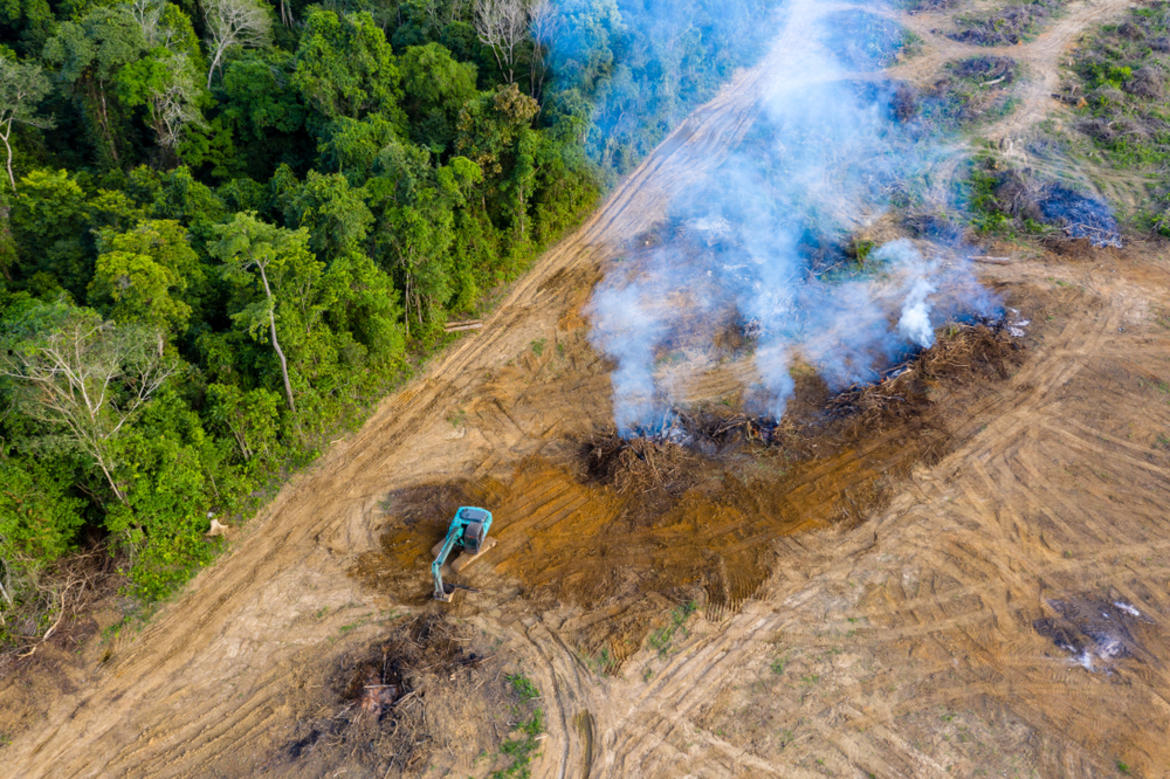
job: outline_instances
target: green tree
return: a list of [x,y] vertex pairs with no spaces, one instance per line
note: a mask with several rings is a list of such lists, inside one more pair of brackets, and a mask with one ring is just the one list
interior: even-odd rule
[[199,284],[203,273],[198,256],[189,244],[186,230],[175,220],[147,220],[128,232],[107,231],[99,238],[99,251],[93,280],[89,286],[89,302],[119,323],[135,322],[151,326],[161,332],[180,334],[185,330],[192,308],[181,298],[192,282]]
[[0,640],[27,640],[35,631],[38,636],[53,613],[59,609],[59,601],[52,582],[46,579],[45,572],[58,559],[73,549],[76,534],[83,522],[81,511],[84,501],[69,495],[69,474],[59,463],[35,457],[16,458],[0,450]]
[[116,78],[123,67],[138,60],[146,46],[142,28],[127,5],[112,6],[92,6],[76,21],[67,21],[60,24],[55,35],[47,41],[43,55],[45,61],[56,66],[56,77],[68,86],[75,99],[80,103],[87,118],[104,161],[111,165],[120,165],[122,154],[128,139],[121,129],[115,92]]
[[234,384],[214,383],[208,386],[207,399],[209,417],[213,424],[229,435],[234,442],[246,467],[251,468],[263,465],[276,456],[280,450],[277,438],[280,395],[264,388],[256,388],[246,392]]
[[423,46],[413,46],[406,49],[399,60],[404,90],[404,106],[410,119],[411,139],[441,154],[452,143],[460,113],[464,106],[475,97],[476,70],[474,64],[457,62],[446,48],[437,43],[429,43]]
[[342,254],[358,250],[364,242],[374,218],[364,201],[360,190],[353,189],[342,174],[322,174],[310,170],[306,179],[285,209],[286,222],[309,230],[311,251],[319,257],[331,259]]
[[338,117],[360,119],[372,114],[381,114],[399,128],[405,128],[405,118],[399,104],[401,98],[400,75],[389,44],[368,13],[350,14],[339,17],[335,12],[317,8],[306,19],[294,62],[292,81],[304,100],[317,114],[319,130]]
[[138,594],[150,600],[165,596],[185,582],[197,567],[209,561],[215,548],[203,537],[208,528],[208,511],[223,499],[216,494],[232,486],[231,473],[213,439],[206,434],[198,417],[173,389],[164,389],[116,444],[127,486],[127,502],[110,507],[105,519],[106,528],[128,554],[127,572]]
[[12,381],[14,406],[27,418],[44,424],[49,430],[40,440],[45,447],[79,451],[99,468],[116,499],[124,504],[127,495],[115,475],[117,465],[116,440],[174,369],[163,353],[161,333],[139,325],[118,325],[104,320],[94,311],[61,303],[44,303],[33,300],[10,311],[4,322],[4,334],[0,349],[0,375]]
[[64,170],[54,171],[34,170],[20,179],[20,187],[13,199],[10,221],[18,256],[17,271],[24,285],[48,293],[54,288],[67,290],[78,301],[84,300],[85,288],[92,274],[92,257],[88,241],[89,216],[85,193],[74,177]]
[[0,50],[0,139],[4,144],[7,156],[6,168],[11,187],[15,190],[16,185],[13,170],[12,134],[14,125],[23,125],[42,128],[51,126],[51,119],[37,115],[37,106],[48,93],[50,88],[49,80],[36,63],[23,63],[9,59]]
[[[279,362],[286,400],[290,409],[295,415],[296,407],[287,357],[279,341],[277,323],[277,291],[288,294],[287,304],[304,306],[314,276],[320,276],[320,265],[308,250],[308,230],[289,231],[261,221],[252,213],[237,213],[232,221],[220,228],[218,241],[208,248],[213,256],[224,262],[223,277],[241,293],[241,309],[231,315],[234,321],[240,322],[254,341],[263,342],[265,331]],[[246,293],[258,287],[262,297]],[[283,289],[285,280],[291,289]]]

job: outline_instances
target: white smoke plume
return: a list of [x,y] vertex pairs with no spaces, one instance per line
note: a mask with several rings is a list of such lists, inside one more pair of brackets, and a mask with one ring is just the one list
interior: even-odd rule
[[[780,418],[794,389],[792,372],[797,360],[815,369],[833,390],[875,379],[886,366],[934,342],[934,329],[950,319],[991,315],[999,304],[975,282],[970,266],[952,248],[901,239],[867,250],[861,264],[824,270],[817,254],[826,246],[840,246],[898,204],[928,209],[928,173],[954,149],[896,115],[893,87],[880,74],[902,42],[900,28],[879,11],[814,0],[790,0],[781,14],[774,46],[764,59],[768,72],[755,126],[719,167],[670,205],[670,223],[686,236],[686,248],[668,238],[658,250],[642,252],[615,267],[598,286],[588,309],[594,346],[613,360],[615,421],[623,434],[653,428],[681,398],[688,379],[688,354],[664,369],[664,355],[679,350],[678,341],[707,322],[712,333],[730,317],[752,334],[755,378],[747,389],[759,412]],[[672,3],[658,0],[666,17]]]

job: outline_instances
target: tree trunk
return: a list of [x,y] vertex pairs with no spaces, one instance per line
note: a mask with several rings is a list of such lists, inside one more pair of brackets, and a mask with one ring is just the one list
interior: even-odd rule
[[261,276],[266,295],[270,303],[269,309],[270,331],[273,346],[281,365],[283,381],[287,399],[291,412],[296,413],[295,403],[288,372],[286,357],[278,342],[275,318],[275,303],[267,279],[263,264],[257,263]]
[[217,47],[215,54],[209,68],[206,87],[210,91],[212,84],[213,75],[217,66],[222,53],[222,48]]
[[9,142],[12,126],[12,121],[10,118],[7,123],[7,127],[4,133],[0,138],[3,140],[7,153],[7,172],[12,190],[16,191],[12,164],[13,158],[11,146]]
[[105,476],[115,495],[119,502],[126,504],[126,498],[124,494],[117,485],[112,475],[105,462],[105,458],[99,451],[96,458],[100,468]]

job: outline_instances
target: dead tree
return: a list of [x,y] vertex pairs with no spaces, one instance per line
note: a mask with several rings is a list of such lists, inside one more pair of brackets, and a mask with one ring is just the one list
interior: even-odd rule
[[[261,47],[270,40],[271,24],[267,11],[253,0],[210,0],[204,4],[204,15],[209,36],[207,43],[212,56],[208,71],[207,86],[210,90],[214,73],[222,64],[224,56],[234,48]],[[282,17],[285,12],[282,3]]]
[[526,0],[477,0],[474,10],[474,25],[479,40],[491,48],[501,72],[505,76],[508,83],[513,83],[517,49],[528,33],[529,25],[529,12]]
[[13,153],[11,138],[14,125],[19,124],[43,128],[51,126],[51,120],[36,115],[36,106],[49,93],[50,85],[41,68],[34,64],[25,64],[0,57],[0,138],[3,142],[7,153],[6,168],[11,187],[15,191],[15,182],[13,170]]

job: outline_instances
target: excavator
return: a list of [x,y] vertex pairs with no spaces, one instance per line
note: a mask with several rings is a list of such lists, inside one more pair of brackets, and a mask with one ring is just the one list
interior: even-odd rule
[[445,602],[451,602],[456,590],[469,588],[444,583],[441,570],[453,550],[458,547],[464,551],[450,566],[457,573],[477,559],[483,553],[495,546],[496,539],[487,537],[492,521],[492,512],[482,508],[470,506],[461,506],[455,513],[444,539],[433,547],[431,551],[435,558],[431,566],[434,588],[434,599]]

